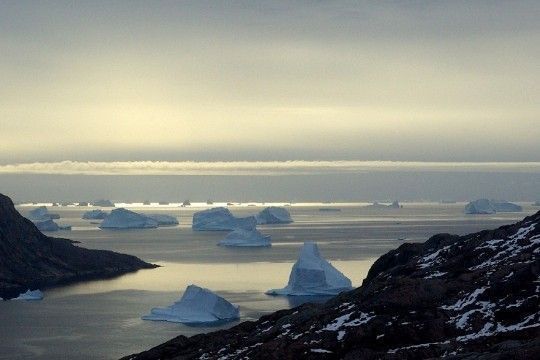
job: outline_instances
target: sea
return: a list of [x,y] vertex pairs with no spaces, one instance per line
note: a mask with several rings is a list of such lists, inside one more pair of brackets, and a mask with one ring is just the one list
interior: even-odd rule
[[[463,213],[464,203],[403,203],[400,209],[368,207],[366,203],[296,203],[288,204],[250,203],[228,205],[229,209],[237,216],[253,215],[270,205],[286,206],[294,220],[292,224],[259,226],[259,231],[272,237],[272,248],[227,248],[216,245],[226,234],[222,232],[193,232],[191,226],[193,213],[208,207],[227,205],[198,203],[185,207],[175,203],[141,203],[115,204],[142,213],[160,213],[176,216],[181,224],[177,226],[137,230],[99,230],[99,222],[81,219],[83,213],[95,207],[67,206],[49,207],[49,211],[60,214],[59,224],[72,226],[72,231],[58,231],[47,235],[67,238],[81,242],[77,246],[93,249],[105,249],[135,255],[146,261],[160,265],[157,269],[144,270],[105,280],[83,282],[60,287],[44,289],[45,298],[41,301],[0,301],[0,359],[115,359],[151,348],[179,335],[189,336],[233,326],[242,321],[253,320],[277,310],[291,308],[310,301],[321,302],[328,298],[302,297],[282,297],[266,295],[266,290],[285,286],[301,246],[306,241],[316,241],[322,255],[353,281],[353,286],[360,286],[370,267],[378,257],[406,242],[423,242],[436,233],[465,234],[514,222],[538,210],[529,203],[521,204],[525,210],[520,213],[501,213],[490,215],[467,215]],[[237,321],[218,326],[190,326],[176,323],[145,321],[140,318],[154,307],[168,306],[180,298],[190,283],[211,289],[240,307],[241,318]],[[23,215],[33,208],[34,204],[17,206]]]

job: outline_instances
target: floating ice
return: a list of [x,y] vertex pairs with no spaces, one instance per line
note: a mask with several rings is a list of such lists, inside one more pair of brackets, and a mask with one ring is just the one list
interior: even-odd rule
[[193,220],[192,229],[198,231],[223,231],[234,230],[238,228],[249,230],[255,229],[257,221],[256,221],[255,217],[235,218],[229,210],[223,207],[218,207],[216,208],[208,209],[203,211],[197,212],[193,215]]
[[157,222],[159,226],[167,226],[178,225],[179,223],[177,218],[169,215],[163,214],[145,214],[145,216]]
[[505,201],[494,201],[492,200],[493,205],[496,211],[499,212],[520,212],[523,210],[522,207],[516,204]]
[[518,205],[509,202],[503,201],[499,201],[484,199],[480,199],[471,202],[465,206],[465,214],[493,214],[497,212],[522,212],[522,207]]
[[24,293],[21,293],[18,297],[13,299],[14,300],[24,300],[28,301],[35,300],[42,300],[44,297],[43,293],[39,290],[35,290],[31,291],[32,290],[28,290]]
[[55,219],[59,219],[60,218],[59,214],[57,214],[49,213],[47,208],[45,206],[41,206],[37,208],[30,211],[29,212],[27,218],[33,221],[43,221]]
[[144,215],[136,213],[132,211],[123,208],[119,208],[111,211],[111,212],[102,222],[99,227],[103,229],[116,229],[147,228],[155,228],[159,226],[156,220],[151,219]]
[[33,224],[41,231],[50,231],[67,230],[71,230],[71,226],[68,225],[64,226],[59,225],[52,220],[47,220],[43,221],[38,221]]
[[261,234],[258,230],[251,230],[237,229],[230,233],[222,240],[217,244],[222,246],[243,247],[267,247],[271,246],[270,236]]
[[103,199],[99,199],[101,200],[97,200],[92,203],[92,206],[101,207],[113,207],[116,205],[109,200]]
[[277,207],[271,206],[273,207],[268,207],[263,210],[256,216],[257,224],[279,224],[292,223],[293,221],[291,218],[290,213],[285,208]]
[[88,211],[83,214],[82,219],[93,220],[99,219],[103,219],[108,216],[108,213],[98,209],[94,210]]
[[189,285],[183,295],[181,299],[170,306],[163,308],[152,308],[150,314],[142,317],[143,320],[163,321],[184,323],[188,324],[209,323],[220,323],[234,320],[239,318],[239,311],[238,306],[232,304],[223,298],[209,290],[195,285]]
[[366,206],[369,208],[384,209],[390,209],[390,208],[394,209],[398,209],[402,207],[399,203],[398,201],[394,201],[390,204],[382,204],[378,202],[374,202],[370,205]]
[[327,261],[320,256],[317,245],[312,242],[305,242],[298,258],[291,271],[288,284],[285,288],[269,290],[266,294],[277,295],[292,295],[296,296],[315,295],[335,295],[347,290],[352,289],[351,281]]

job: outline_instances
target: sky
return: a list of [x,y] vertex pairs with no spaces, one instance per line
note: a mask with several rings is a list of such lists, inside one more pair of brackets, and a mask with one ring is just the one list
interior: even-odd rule
[[368,160],[452,162],[540,162],[540,65],[540,1],[114,1],[0,1],[0,164],[72,161],[181,161]]

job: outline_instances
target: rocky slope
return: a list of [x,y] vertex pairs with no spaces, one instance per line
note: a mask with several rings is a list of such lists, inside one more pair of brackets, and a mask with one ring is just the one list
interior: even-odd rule
[[133,256],[115,253],[111,251],[93,250],[86,249],[75,246],[71,240],[48,237],[42,234],[31,221],[21,216],[15,208],[12,202],[7,196],[0,194],[0,298],[8,299],[16,296],[29,288],[33,289],[85,279],[102,278],[109,277],[141,269],[156,267]]
[[339,295],[323,305],[307,304],[294,309],[281,311],[263,317],[255,322],[246,322],[227,330],[187,337],[181,336],[143,353],[126,357],[127,359],[393,359],[453,358],[460,359],[536,358],[540,352],[540,212],[516,224],[464,236],[444,234],[436,235],[423,244],[405,244],[376,260],[361,288]]

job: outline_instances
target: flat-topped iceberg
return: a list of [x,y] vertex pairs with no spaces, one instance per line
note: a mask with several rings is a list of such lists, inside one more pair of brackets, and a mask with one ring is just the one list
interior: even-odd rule
[[49,213],[47,208],[45,206],[41,206],[37,208],[30,211],[29,212],[27,218],[33,221],[42,221],[55,219],[59,219],[61,215],[57,214]]
[[63,226],[56,223],[52,220],[47,220],[43,221],[38,221],[33,224],[41,231],[50,231],[48,232],[63,230],[71,230],[71,226],[67,225]]
[[498,212],[522,212],[522,207],[518,205],[509,202],[503,201],[492,200],[484,199],[480,199],[468,203],[465,207],[465,214],[494,214]]
[[320,256],[318,248],[316,244],[312,242],[305,242],[302,248],[298,259],[294,265],[290,274],[288,285],[281,289],[268,290],[266,294],[275,295],[301,296],[314,295],[335,295],[353,288],[350,280],[327,261]]
[[32,290],[28,290],[24,293],[21,293],[18,297],[13,299],[14,300],[24,300],[28,301],[37,300],[42,300],[44,297],[43,293],[39,290],[35,290],[31,291]]
[[163,214],[145,214],[145,216],[157,222],[159,227],[160,226],[167,226],[178,225],[179,223],[178,219],[175,217],[169,215]]
[[88,211],[83,214],[82,219],[91,220],[97,220],[106,218],[108,215],[108,213],[99,209],[94,210]]
[[292,223],[293,221],[291,217],[289,212],[284,208],[271,206],[266,208],[256,215],[257,224],[281,224]]
[[240,247],[267,247],[271,246],[270,235],[265,235],[261,234],[258,230],[253,230],[237,229],[232,232],[228,234],[225,238],[217,244],[221,246]]
[[119,208],[112,210],[110,214],[102,221],[99,227],[102,229],[132,229],[153,228],[157,228],[158,224],[156,220],[151,219],[144,215],[122,208]]
[[101,207],[113,207],[116,205],[109,200],[105,199],[99,199],[101,200],[97,200],[92,203],[92,206]]
[[252,216],[243,218],[235,218],[227,208],[222,207],[218,207],[197,212],[193,216],[193,220],[192,229],[196,231],[231,231],[239,228],[249,230],[255,229],[257,223],[256,218]]
[[164,321],[191,324],[203,324],[220,323],[234,320],[239,318],[239,310],[238,306],[232,304],[220,296],[207,289],[194,285],[189,285],[183,295],[181,299],[170,306],[163,308],[152,308],[150,314],[142,317],[143,320]]
[[366,207],[369,207],[367,208],[386,209],[397,209],[402,208],[402,204],[401,206],[398,201],[394,201],[390,204],[383,204],[378,202],[374,202]]

